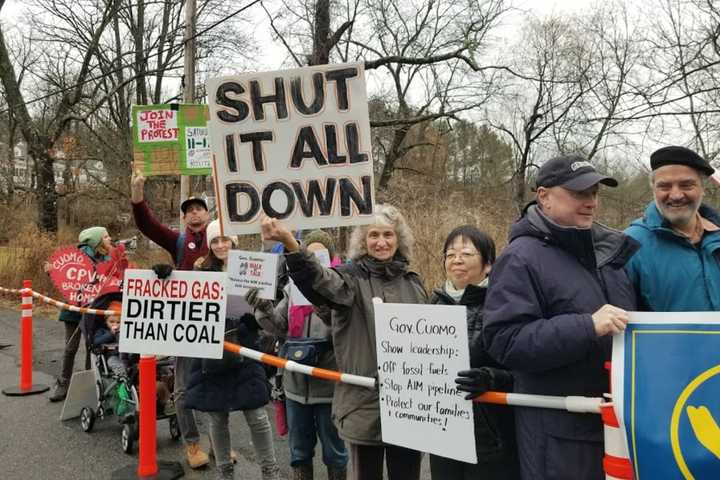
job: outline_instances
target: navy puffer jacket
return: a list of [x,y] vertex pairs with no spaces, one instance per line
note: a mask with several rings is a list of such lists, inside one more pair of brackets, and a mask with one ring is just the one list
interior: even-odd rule
[[[511,230],[510,242],[493,266],[485,308],[483,337],[489,354],[514,373],[514,392],[563,396],[574,395],[598,397],[609,391],[609,379],[603,363],[610,359],[611,336],[597,337],[591,315],[606,303],[631,311],[635,310],[635,295],[630,281],[623,267],[638,248],[637,242],[617,231],[596,223],[591,229],[562,228],[548,220],[535,204],[531,204]],[[523,479],[560,478],[589,479],[602,478],[602,426],[600,416],[542,409],[515,408],[517,435]]]
[[[246,359],[233,353],[225,352],[222,360],[194,358],[186,380],[185,405],[189,408],[201,411],[224,411],[251,410],[264,406],[269,402],[271,388],[262,365],[254,360]],[[260,327],[251,313],[233,315],[232,310],[226,313],[225,340],[257,350],[258,331]],[[231,302],[229,298],[227,310],[231,310]]]

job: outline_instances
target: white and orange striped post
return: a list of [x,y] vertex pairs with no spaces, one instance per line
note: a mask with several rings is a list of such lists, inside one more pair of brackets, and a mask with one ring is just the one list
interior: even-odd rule
[[[631,463],[624,430],[618,420],[614,408],[614,403],[611,401],[602,404],[601,409],[601,414],[604,427],[604,437],[605,453],[603,461],[603,465],[606,476],[606,480],[633,480],[634,476],[634,471]],[[609,377],[612,373],[611,362],[605,362],[605,369],[608,371]],[[611,388],[608,397],[612,400],[612,390]]]
[[24,280],[21,295],[22,300],[21,307],[20,343],[21,347],[20,356],[20,379],[18,387],[9,387],[2,390],[3,393],[8,396],[24,396],[38,394],[50,390],[48,385],[32,384],[32,317],[33,299],[32,284],[31,280]]

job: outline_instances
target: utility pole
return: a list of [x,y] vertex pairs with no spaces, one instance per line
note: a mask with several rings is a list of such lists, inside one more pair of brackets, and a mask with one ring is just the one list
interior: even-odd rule
[[[195,65],[196,43],[195,39],[196,31],[196,0],[186,0],[185,11],[184,55],[184,68],[183,103],[188,104],[194,103],[195,99]],[[181,175],[180,190],[180,199],[181,203],[191,195],[190,186],[190,178],[186,175]],[[181,226],[182,224],[182,213],[181,215]]]

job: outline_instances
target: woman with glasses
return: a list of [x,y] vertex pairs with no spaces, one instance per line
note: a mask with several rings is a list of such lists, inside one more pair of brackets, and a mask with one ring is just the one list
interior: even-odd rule
[[[489,390],[512,391],[512,375],[490,358],[483,346],[481,334],[483,323],[482,314],[488,283],[488,275],[496,256],[495,246],[492,239],[474,226],[465,225],[456,228],[448,235],[443,248],[446,283],[432,293],[431,303],[445,305],[464,305],[467,309],[468,338],[470,345],[470,370],[458,372],[457,384],[459,390],[467,392],[466,399],[473,398]],[[471,464],[434,455],[430,456],[431,471],[433,480],[492,480],[496,479],[511,480],[520,478],[515,444],[514,423],[511,409],[506,406],[474,403],[475,438],[478,464]]]

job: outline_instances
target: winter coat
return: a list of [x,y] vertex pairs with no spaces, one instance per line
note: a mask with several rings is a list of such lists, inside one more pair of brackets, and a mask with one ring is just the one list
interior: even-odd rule
[[208,246],[206,240],[206,228],[194,233],[190,228],[186,226],[184,243],[179,241],[180,231],[171,229],[159,222],[144,200],[138,203],[132,203],[133,216],[137,227],[143,234],[168,252],[172,257],[177,269],[182,270],[192,270],[196,260],[208,254]]
[[[485,308],[484,340],[490,355],[513,372],[515,392],[561,396],[574,395],[600,397],[609,390],[609,379],[603,363],[610,359],[611,336],[597,337],[591,315],[606,303],[631,311],[635,309],[635,297],[632,285],[623,268],[638,247],[635,241],[619,232],[596,223],[589,229],[565,228],[550,222],[533,203],[526,210],[525,214],[511,229],[510,242],[493,266]],[[546,409],[521,408],[515,407],[516,427],[521,469],[523,479],[579,479],[590,480],[602,478],[603,432],[600,416]]]
[[[380,297],[384,302],[425,304],[428,298],[419,276],[408,269],[408,262],[398,254],[390,263],[381,263],[368,256],[364,256],[352,264],[341,265],[332,269],[322,267],[312,253],[302,250],[286,256],[290,276],[306,298],[316,306],[328,305],[332,310],[331,319],[333,343],[337,364],[341,372],[370,377],[377,376],[373,297]],[[333,419],[341,438],[353,444],[376,445],[382,444],[378,390],[340,383],[335,386],[333,402]]]
[[[112,258],[108,255],[102,255],[96,252],[93,248],[86,244],[81,244],[76,247],[91,259],[94,268],[98,263],[107,261]],[[61,310],[58,318],[60,321],[78,324],[82,317],[81,313],[68,310]]]
[[[661,214],[654,201],[647,206],[643,217],[636,220],[624,232],[635,239],[641,244],[641,248],[626,265],[626,270],[636,289],[639,307],[644,310],[673,312],[682,311],[720,311],[720,231],[706,232],[698,245],[694,245],[685,237],[673,231]],[[700,215],[720,227],[720,217],[717,212],[702,204],[699,211]]]
[[[282,383],[286,397],[299,403],[306,404],[332,403],[335,386],[333,382],[297,373],[284,371]],[[337,365],[331,343],[331,330],[313,310],[305,319],[302,335],[296,338],[326,339],[330,341],[330,349],[322,354],[316,367],[332,370],[337,370]],[[264,330],[283,339],[288,338],[288,321],[289,291],[269,315],[259,310],[255,312],[257,320]]]
[[[466,307],[470,360],[471,368],[489,367],[493,376],[491,390],[500,391],[512,391],[513,385],[513,379],[511,373],[489,356],[483,344],[481,333],[483,325],[483,308],[486,296],[487,288],[473,285],[468,285],[459,301],[455,300],[442,289],[435,289],[429,303],[444,305],[462,305]],[[516,461],[516,446],[513,410],[509,407],[498,405],[473,403],[474,413],[475,435],[477,456],[480,463],[492,462],[504,459]],[[512,478],[509,474],[510,466],[504,478]]]
[[[186,408],[202,411],[221,411],[252,410],[266,405],[270,399],[270,387],[263,368],[260,363],[225,351],[222,359],[209,359],[193,358],[186,379],[185,404]],[[229,299],[226,315],[225,340],[254,349],[257,348],[258,331],[260,327],[251,313],[245,312],[235,316]]]

